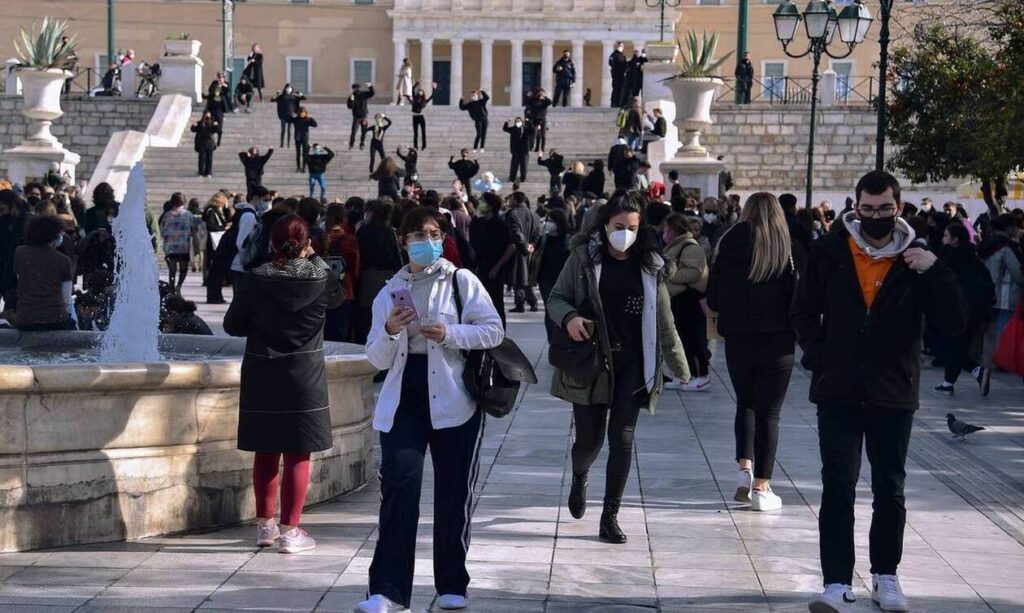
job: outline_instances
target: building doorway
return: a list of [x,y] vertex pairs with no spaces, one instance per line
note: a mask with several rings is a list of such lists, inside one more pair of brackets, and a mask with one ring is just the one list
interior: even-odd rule
[[526,99],[526,95],[530,92],[542,86],[541,75],[541,62],[536,62],[528,61],[523,63],[523,99],[520,103],[525,105]]
[[[433,78],[438,86],[434,93],[432,103],[436,105],[447,105],[451,104],[450,96],[451,92],[451,62],[448,60],[435,60],[433,63]],[[430,83],[420,83],[424,90],[429,95]]]

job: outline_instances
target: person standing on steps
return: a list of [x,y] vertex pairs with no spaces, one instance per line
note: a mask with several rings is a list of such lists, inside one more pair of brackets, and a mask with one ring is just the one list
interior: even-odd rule
[[246,57],[246,65],[242,73],[256,90],[258,94],[259,101],[263,103],[262,90],[265,86],[263,67],[263,55],[259,44],[254,43],[251,48],[250,54]]
[[[310,454],[332,448],[331,414],[325,372],[323,340],[326,311],[340,307],[344,299],[344,289],[326,262],[313,253],[306,222],[291,213],[270,227],[270,245],[274,259],[239,277],[233,298],[222,324],[228,335],[246,337],[246,348],[242,363],[239,400],[238,449],[255,453],[253,464],[253,481],[258,522],[256,544],[259,548],[277,545],[279,553],[291,554],[314,549],[317,543],[299,526],[310,477]],[[279,489],[281,512],[280,523],[275,519]],[[283,476],[280,465],[283,456]]]
[[244,107],[244,112],[248,114],[251,113],[251,105],[253,98],[253,94],[254,88],[247,78],[243,75],[236,86],[235,91],[236,110],[240,107]]
[[404,178],[403,185],[408,186],[418,181],[418,150],[414,147],[406,147],[406,154],[401,154],[401,145],[396,150],[397,157],[403,161],[404,167]]
[[457,178],[463,185],[466,191],[467,196],[473,195],[471,186],[472,178],[480,171],[480,166],[478,161],[469,159],[469,149],[462,149],[460,152],[460,159],[456,161],[452,155],[447,166],[454,172]]
[[547,118],[548,108],[552,105],[552,101],[546,94],[545,89],[541,88],[537,90],[536,94],[528,98],[526,108],[526,117],[531,120],[535,128],[535,133],[533,147],[533,151],[538,152],[543,151],[546,147],[547,125]]
[[379,155],[382,161],[386,156],[384,145],[384,137],[386,132],[394,122],[383,113],[376,113],[372,125],[363,126],[363,140],[368,132],[371,134],[370,150],[369,173],[373,174],[375,167],[376,157]]
[[318,143],[314,143],[308,156],[306,162],[309,174],[308,186],[309,192],[309,197],[312,198],[314,193],[314,188],[319,184],[320,196],[321,203],[327,202],[325,193],[327,184],[325,175],[327,166],[334,158],[335,154],[329,147],[322,146]]
[[406,99],[411,98],[413,91],[413,71],[411,63],[408,58],[404,58],[398,74],[396,76],[397,80],[396,87],[396,105],[403,105]]
[[[432,101],[434,93],[437,88],[437,83],[432,83],[432,89],[429,98],[420,85],[418,80],[413,88],[412,96],[406,96],[411,105],[412,117],[412,123],[414,135],[414,146],[419,150],[425,150],[427,146],[426,127],[426,122],[423,113],[426,106]],[[420,135],[422,135],[422,146],[420,146],[419,141]]]
[[310,116],[306,108],[300,106],[296,115],[292,121],[294,126],[295,144],[296,166],[296,172],[305,172],[309,146],[309,130],[318,126],[317,122],[314,118]]
[[486,105],[490,98],[487,92],[474,90],[471,94],[469,103],[460,98],[459,105],[460,110],[467,111],[474,122],[475,130],[475,136],[473,148],[473,153],[484,152],[486,141],[486,136],[488,125],[488,113]]
[[555,64],[552,70],[555,76],[556,85],[554,95],[554,106],[557,107],[560,102],[563,107],[567,107],[569,102],[569,92],[574,85],[576,80],[576,70],[571,55],[570,51],[567,49],[563,51],[562,57]]
[[737,103],[745,105],[750,104],[751,98],[751,93],[754,77],[754,68],[751,60],[751,56],[750,52],[745,52],[743,58],[738,62],[734,72],[738,97]]
[[621,41],[616,43],[615,49],[608,58],[608,63],[612,84],[611,89],[610,104],[613,108],[618,106],[622,96],[622,91],[625,79],[626,69],[628,61],[623,51],[625,47]]
[[627,108],[632,100],[636,97],[641,95],[643,83],[643,66],[647,61],[646,50],[634,50],[632,58],[627,63],[623,87],[621,94],[621,98],[618,102],[617,106],[621,108]]
[[[373,427],[380,432],[381,464],[381,498],[377,543],[369,570],[368,599],[355,606],[358,613],[404,612],[411,607],[424,456],[429,448],[434,469],[433,576],[441,610],[466,609],[470,577],[465,565],[471,534],[471,516],[485,417],[461,384],[465,360],[462,352],[497,347],[504,337],[501,321],[481,282],[469,270],[459,270],[442,256],[446,222],[435,208],[420,206],[404,215],[399,234],[410,261],[377,295],[373,303],[373,323],[365,350],[370,363],[387,373],[374,412]],[[393,297],[401,291],[411,298],[412,306],[397,306]]]
[[290,84],[285,84],[283,90],[274,97],[271,101],[277,103],[277,115],[281,124],[280,147],[283,148],[289,146],[292,136],[292,123],[297,114],[300,107],[300,102],[306,98],[301,92],[295,92]]
[[547,159],[544,159],[543,152],[538,156],[538,164],[548,170],[549,174],[549,193],[554,193],[560,191],[561,187],[561,177],[565,169],[564,157],[555,149],[551,149]]
[[507,120],[503,125],[503,131],[509,134],[509,144],[511,156],[509,183],[516,182],[517,172],[520,181],[526,182],[526,169],[529,152],[529,144],[530,136],[522,118],[516,116],[511,126]]
[[200,121],[190,127],[194,135],[194,148],[198,155],[198,176],[208,177],[212,175],[213,153],[217,146],[217,138],[220,126],[213,118],[211,111],[205,111]]
[[218,127],[217,132],[217,146],[219,146],[221,141],[223,124],[223,120],[226,113],[232,111],[231,99],[232,97],[230,89],[223,74],[218,72],[215,80],[210,83],[206,97],[206,109],[211,115]]
[[673,324],[668,292],[663,282],[664,266],[657,239],[643,218],[647,199],[638,192],[619,192],[601,208],[595,230],[575,236],[569,257],[552,289],[546,308],[548,317],[574,341],[583,342],[595,338],[604,368],[593,381],[581,381],[556,368],[552,380],[551,395],[572,403],[576,436],[571,450],[573,478],[568,503],[570,514],[578,520],[586,513],[588,475],[607,435],[609,450],[603,512],[601,517],[599,536],[605,543],[624,544],[628,539],[619,526],[617,516],[630,470],[635,428],[642,406],[653,412],[662,391],[662,368],[665,361],[677,379],[690,379],[685,354]]
[[856,184],[854,210],[842,216],[841,226],[818,240],[801,272],[790,316],[803,352],[802,365],[812,372],[810,400],[817,405],[819,447],[822,461],[822,493],[819,525],[824,591],[810,602],[811,611],[853,612],[854,532],[854,505],[863,445],[871,465],[873,504],[870,537],[872,599],[885,611],[909,610],[896,573],[902,556],[906,512],[904,491],[905,465],[915,410],[919,407],[920,361],[923,316],[951,335],[966,328],[966,303],[952,270],[916,241],[914,232],[901,215],[900,183],[887,172],[871,171]]
[[265,155],[260,155],[259,148],[254,146],[244,152],[239,152],[239,157],[245,171],[246,187],[246,200],[250,199],[257,186],[262,186],[262,179],[265,165],[273,154],[274,149],[270,148]]
[[725,339],[725,358],[736,396],[736,414],[734,426],[738,472],[735,500],[750,503],[753,511],[770,511],[780,509],[783,501],[771,489],[778,439],[779,418],[790,380],[794,362],[795,340],[789,315],[797,274],[793,262],[793,245],[781,206],[772,194],[761,192],[750,196],[741,210],[739,222],[727,231],[717,245],[707,289],[707,307],[718,314],[717,329]]
[[[359,84],[353,83],[351,87],[352,91],[347,100],[347,107],[352,111],[352,119],[349,143],[349,149],[354,148],[357,131],[361,128],[365,126],[368,115],[368,100],[372,98],[375,94],[372,83],[367,82],[362,89]],[[361,131],[360,149],[364,148],[365,140],[365,131]]]

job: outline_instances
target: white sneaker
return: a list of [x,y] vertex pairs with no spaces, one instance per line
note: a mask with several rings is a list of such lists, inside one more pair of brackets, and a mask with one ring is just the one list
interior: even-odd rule
[[772,511],[782,509],[782,501],[780,497],[773,492],[769,486],[764,490],[752,490],[750,495],[751,497],[751,511]]
[[910,610],[905,596],[902,591],[897,575],[886,575],[874,574],[873,579],[872,599],[883,611],[896,612],[905,612]]
[[260,519],[257,528],[257,534],[256,545],[259,547],[268,547],[274,545],[280,536],[280,527],[274,519]]
[[810,613],[844,613],[853,611],[856,599],[851,586],[845,584],[833,583],[825,586],[824,590],[820,595],[813,597],[808,606]]
[[663,389],[668,390],[678,390],[682,389],[686,384],[678,379],[672,378],[663,383]]
[[465,596],[449,594],[439,596],[437,603],[439,608],[443,610],[459,610],[467,608],[468,604],[468,600]]
[[750,502],[751,498],[750,494],[753,488],[753,480],[752,471],[744,469],[739,471],[737,477],[737,488],[733,499],[739,502]]
[[285,533],[280,534],[278,545],[278,553],[291,554],[311,550],[316,547],[316,543],[314,539],[310,537],[304,529],[296,527]]
[[682,386],[681,390],[685,392],[698,392],[707,391],[711,383],[710,379],[707,377],[695,377]]
[[359,603],[354,609],[354,613],[405,613],[410,610],[391,601],[383,595],[377,594],[364,601]]

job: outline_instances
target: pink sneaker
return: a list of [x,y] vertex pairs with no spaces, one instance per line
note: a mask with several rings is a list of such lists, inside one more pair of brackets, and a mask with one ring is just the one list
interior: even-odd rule
[[301,528],[292,528],[289,532],[281,533],[278,544],[278,552],[287,554],[298,553],[314,549],[317,546],[315,540],[309,536],[307,532]]
[[274,545],[280,536],[280,528],[276,521],[270,519],[268,520],[260,520],[257,526],[257,534],[256,545],[259,547],[268,547]]

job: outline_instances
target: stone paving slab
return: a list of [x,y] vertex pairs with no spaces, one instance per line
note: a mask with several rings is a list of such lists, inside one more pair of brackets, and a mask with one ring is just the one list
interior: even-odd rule
[[[493,613],[598,613],[770,611],[806,611],[806,600],[820,588],[816,518],[820,495],[815,409],[807,400],[808,375],[796,369],[782,417],[775,488],[786,504],[779,513],[757,514],[733,500],[733,396],[719,345],[713,347],[715,379],[710,392],[698,394],[666,393],[656,416],[642,414],[636,437],[636,457],[620,519],[631,541],[625,546],[607,545],[596,538],[606,456],[603,452],[592,473],[588,515],[581,521],[570,518],[563,504],[569,486],[570,409],[547,394],[549,376],[540,314],[510,314],[510,334],[537,363],[540,383],[526,390],[520,410],[508,419],[488,421],[470,559],[472,611]],[[350,611],[363,594],[376,537],[377,487],[375,483],[358,492],[308,510],[303,523],[320,542],[317,550],[289,557],[254,547],[252,525],[204,533],[40,552],[0,555],[0,610],[4,613],[247,611]],[[924,393],[912,440],[907,483],[908,528],[901,576],[914,610],[930,612],[1024,612],[1024,536],[1018,495],[1024,490],[1024,388],[1019,379],[997,375],[987,400],[963,381],[952,399]],[[417,555],[413,611],[433,611],[431,473],[428,461]],[[867,590],[867,526],[870,518],[869,469],[864,461],[857,503],[857,611],[874,611]],[[951,410],[964,419],[990,428],[962,444],[944,435],[944,414]],[[930,390],[942,373],[926,368],[921,389]],[[217,329],[223,306],[201,312]],[[199,293],[191,278],[188,292]]]

